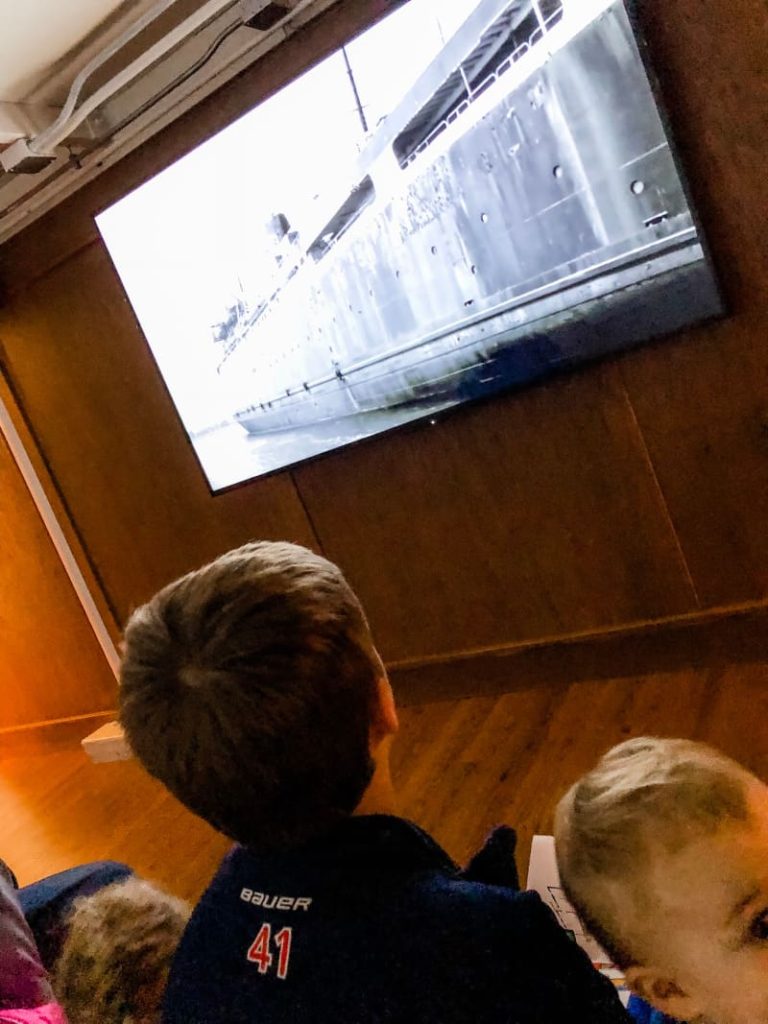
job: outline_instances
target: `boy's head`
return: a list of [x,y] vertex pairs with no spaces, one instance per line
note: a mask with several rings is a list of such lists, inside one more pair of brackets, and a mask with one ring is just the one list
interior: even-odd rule
[[372,739],[395,731],[397,723],[382,663],[373,646],[363,609],[338,567],[301,546],[262,542],[245,545],[171,584],[133,614],[126,629],[120,693],[120,717],[132,749],[150,773],[160,779],[186,806],[231,838],[258,850],[293,846],[318,833],[355,809],[373,776]]
[[680,1020],[711,1020],[719,1024],[768,1024],[768,788],[738,764],[709,747],[683,740],[638,738],[615,747],[569,791],[557,808],[555,832],[558,861],[564,889],[586,924],[625,971],[631,988],[659,1009]]
[[162,1000],[172,959],[191,912],[187,904],[161,891],[146,881],[131,878],[108,886],[94,895],[84,897],[75,903],[68,925],[67,937],[54,969],[54,990],[71,1024],[159,1024]]

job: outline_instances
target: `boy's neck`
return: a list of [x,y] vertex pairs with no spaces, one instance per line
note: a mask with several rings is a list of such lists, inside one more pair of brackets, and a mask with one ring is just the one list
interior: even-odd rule
[[396,796],[391,777],[389,755],[389,745],[387,742],[375,756],[376,766],[372,778],[359,803],[353,812],[355,816],[379,814],[388,814],[393,815],[398,813]]

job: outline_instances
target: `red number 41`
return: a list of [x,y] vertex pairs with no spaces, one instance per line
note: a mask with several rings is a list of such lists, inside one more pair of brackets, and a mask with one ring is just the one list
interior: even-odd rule
[[[270,971],[275,957],[270,951],[272,932],[270,923],[264,923],[248,951],[247,957],[248,961],[256,963],[261,974],[266,974]],[[277,977],[282,980],[286,979],[288,972],[292,938],[292,927],[284,927],[274,935],[274,942],[278,949]]]

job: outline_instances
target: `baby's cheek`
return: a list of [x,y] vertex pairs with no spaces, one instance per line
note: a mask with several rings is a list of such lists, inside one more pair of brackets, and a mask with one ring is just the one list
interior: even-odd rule
[[735,1024],[768,1024],[768,952],[762,952],[758,955],[751,957],[748,965],[742,964],[740,969],[729,970],[727,964],[723,964],[718,975],[727,991],[727,998],[723,1002],[723,1012],[720,1018],[725,1022],[731,1021]]

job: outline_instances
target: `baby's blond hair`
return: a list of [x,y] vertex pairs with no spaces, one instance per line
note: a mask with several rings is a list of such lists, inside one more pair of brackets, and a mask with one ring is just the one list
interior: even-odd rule
[[70,1024],[129,1024],[160,1020],[159,996],[163,989],[172,958],[190,915],[190,906],[143,880],[130,878],[108,886],[93,895],[81,898],[74,905],[63,950],[54,968],[54,990],[66,1013]]
[[555,834],[558,864],[564,889],[588,929],[622,968],[642,961],[647,952],[634,919],[642,915],[650,857],[661,848],[673,854],[693,839],[716,832],[725,823],[748,819],[747,786],[754,777],[737,763],[709,746],[687,740],[642,737],[629,740],[611,749],[561,800],[556,811]]

